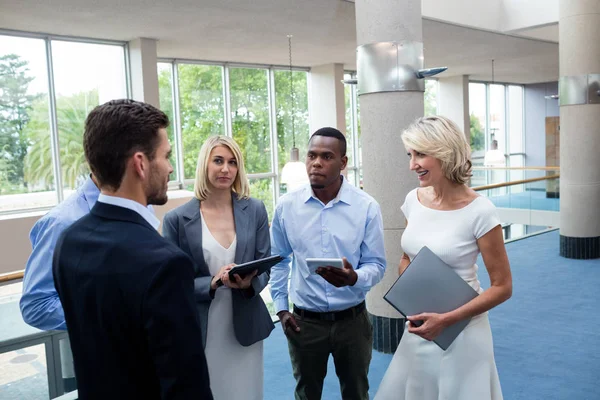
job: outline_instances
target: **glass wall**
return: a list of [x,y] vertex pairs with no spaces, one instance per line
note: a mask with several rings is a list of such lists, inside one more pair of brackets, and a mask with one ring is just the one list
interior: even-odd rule
[[52,54],[56,100],[56,108],[62,182],[65,197],[84,182],[89,172],[83,149],[83,135],[85,120],[90,111],[97,106],[110,100],[127,98],[124,47],[99,44],[82,43],[62,41],[52,41]]
[[88,170],[82,147],[83,125],[88,112],[100,103],[110,99],[127,97],[125,43],[119,42],[71,41],[45,36],[38,38],[0,35],[0,213],[53,206],[66,197],[84,180]]
[[[202,144],[210,135],[227,135],[233,137],[240,146],[250,180],[251,196],[263,200],[271,218],[277,197],[286,189],[278,184],[282,166],[288,161],[294,139],[292,135],[292,119],[295,127],[295,141],[302,158],[305,153],[308,139],[308,70],[293,69],[290,81],[290,71],[264,66],[234,65],[214,63],[210,64],[188,61],[164,60],[158,63],[160,104],[163,110],[172,112],[171,142],[177,144],[177,158],[173,163],[179,165],[184,174],[172,174],[171,188],[180,187],[191,190],[193,186],[198,154]],[[292,95],[291,82],[294,89]]]
[[[523,167],[525,155],[524,150],[524,91],[522,85],[497,84],[474,82],[469,82],[470,117],[472,158],[475,167],[487,166],[488,170],[476,169],[471,180],[471,186],[479,186],[487,184],[518,180],[526,178],[524,171],[514,169],[492,170],[488,167],[501,168],[505,167],[510,168]],[[495,194],[505,194],[506,189],[498,189]]]

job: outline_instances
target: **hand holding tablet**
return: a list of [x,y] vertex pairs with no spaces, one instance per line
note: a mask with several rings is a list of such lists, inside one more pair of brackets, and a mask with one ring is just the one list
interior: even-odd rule
[[340,258],[307,258],[306,261],[308,268],[312,274],[316,274],[317,268],[320,267],[325,267],[329,266],[339,268],[343,268],[343,260]]

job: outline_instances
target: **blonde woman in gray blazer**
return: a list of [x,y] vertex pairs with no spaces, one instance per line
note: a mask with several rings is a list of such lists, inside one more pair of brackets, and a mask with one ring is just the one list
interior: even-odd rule
[[236,275],[235,280],[229,280],[229,271],[233,265],[271,256],[268,219],[264,204],[260,200],[249,198],[249,185],[240,148],[233,139],[223,136],[212,136],[204,143],[199,153],[194,191],[196,197],[187,203],[167,213],[163,222],[163,235],[187,253],[197,264],[195,283],[195,296],[202,329],[202,338],[209,367],[211,386],[215,400],[263,399],[263,353],[262,342],[272,331],[274,325],[260,294],[269,281],[269,273],[248,276],[243,279]]

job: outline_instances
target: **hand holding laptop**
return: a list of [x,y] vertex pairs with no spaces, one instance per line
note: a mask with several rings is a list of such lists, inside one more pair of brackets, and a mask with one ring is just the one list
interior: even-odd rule
[[410,322],[408,329],[410,333],[416,334],[429,341],[431,341],[442,333],[443,330],[449,325],[445,320],[442,314],[434,313],[422,313],[406,317]]

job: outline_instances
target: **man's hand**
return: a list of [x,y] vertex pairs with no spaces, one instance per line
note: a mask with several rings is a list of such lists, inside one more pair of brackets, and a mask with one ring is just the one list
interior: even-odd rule
[[281,321],[281,325],[285,333],[287,327],[288,328],[289,328],[295,332],[300,332],[300,328],[297,323],[292,313],[286,310],[284,310],[277,313],[277,315]]
[[352,265],[348,262],[346,258],[342,258],[343,262],[343,268],[338,268],[330,266],[321,267],[317,268],[316,272],[328,282],[333,285],[337,287],[349,286],[353,286],[357,282],[358,276]]

